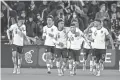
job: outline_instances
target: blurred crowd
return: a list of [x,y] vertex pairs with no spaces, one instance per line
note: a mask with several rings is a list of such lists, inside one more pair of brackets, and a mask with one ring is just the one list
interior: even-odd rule
[[77,26],[83,31],[87,28],[90,23],[96,19],[101,19],[99,20],[103,21],[103,26],[107,28],[111,34],[114,40],[117,40],[117,36],[119,36],[120,34],[120,1],[97,1],[93,0],[95,1],[6,1],[6,2],[12,9],[9,14],[10,14],[9,21],[8,20],[7,13],[7,9],[5,5],[3,4],[1,4],[2,9],[1,10],[1,31],[2,35],[6,35],[6,31],[9,26],[17,22],[17,18],[20,16],[24,17],[25,20],[24,23],[26,26],[27,32],[27,36],[34,37],[36,36],[41,37],[42,33],[42,29],[46,24],[46,19],[48,15],[53,15],[54,19],[54,23],[56,27],[57,26],[57,22],[60,18],[64,19],[65,23],[65,27],[70,27],[70,23],[74,20],[77,20],[78,22],[79,23],[75,25]]

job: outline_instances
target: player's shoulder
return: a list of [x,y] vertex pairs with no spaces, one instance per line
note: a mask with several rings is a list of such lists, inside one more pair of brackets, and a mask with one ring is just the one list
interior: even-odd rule
[[90,30],[96,30],[96,28],[95,27],[91,27]]
[[13,24],[9,27],[17,27],[17,24]]
[[107,28],[103,27],[102,28],[103,31],[108,31]]
[[83,32],[78,28],[76,28],[76,32],[78,32],[82,34]]
[[47,28],[47,24],[46,26],[43,26],[43,28]]
[[57,30],[57,27],[54,25],[51,27]]
[[26,28],[25,24],[24,24],[20,27],[25,28]]

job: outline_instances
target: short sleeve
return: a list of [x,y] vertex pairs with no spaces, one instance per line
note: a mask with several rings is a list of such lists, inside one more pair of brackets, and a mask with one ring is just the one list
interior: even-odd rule
[[9,29],[11,32],[14,28],[14,25],[11,25]]
[[109,33],[107,29],[105,29],[105,35],[109,35]]
[[26,35],[26,27],[27,26],[23,25],[22,30],[25,35]]

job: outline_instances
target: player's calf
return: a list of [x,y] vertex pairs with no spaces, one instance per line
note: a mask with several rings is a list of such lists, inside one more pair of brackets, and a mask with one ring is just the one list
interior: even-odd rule
[[18,54],[18,63],[17,74],[20,74],[20,70],[22,61],[22,54]]
[[12,59],[14,66],[13,73],[16,73],[17,67],[17,55],[16,57],[17,53],[18,52],[14,51],[12,53]]
[[56,62],[56,66],[58,71],[58,75],[61,74],[61,66],[59,58]]
[[84,59],[83,62],[83,71],[87,70],[86,69],[86,64],[87,60]]
[[69,65],[70,75],[73,75],[73,64],[74,60],[69,60]]
[[67,58],[63,58],[61,69],[63,69],[63,71],[66,71],[67,67]]

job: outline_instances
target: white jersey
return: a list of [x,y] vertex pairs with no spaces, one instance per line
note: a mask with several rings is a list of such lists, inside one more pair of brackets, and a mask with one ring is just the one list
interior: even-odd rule
[[[88,45],[92,42],[87,39],[87,43],[85,39],[84,38],[84,42],[83,47],[86,49],[91,49],[90,46],[91,45]],[[89,41],[89,44],[88,43]]]
[[[49,28],[50,27],[44,26],[43,29],[43,36],[47,36],[46,37],[44,45],[49,46],[56,46],[54,44],[54,40],[55,36],[57,32],[57,27],[53,25],[53,26]],[[54,37],[50,37],[49,34],[52,34]]]
[[70,47],[68,48],[75,50],[80,50],[81,48],[81,47],[83,40],[83,36],[82,38],[83,34],[82,31],[80,29],[76,28],[76,32],[79,33],[79,36],[76,37],[75,34],[73,34],[70,30],[68,33],[68,38],[70,41]]
[[[118,41],[120,41],[120,34],[118,37]],[[120,44],[119,46],[119,51],[120,49]]]
[[[21,34],[24,33],[24,35],[26,35],[26,26],[24,25],[21,26],[20,29],[19,28],[17,24],[14,24],[10,26],[9,30],[12,31],[13,34],[12,35],[13,36],[13,43],[14,45],[23,46],[23,40],[24,40],[24,36]],[[21,29],[21,31],[20,30]],[[22,32],[21,32],[22,31]]]
[[[90,28],[92,34],[91,35],[91,36],[94,40],[95,37],[94,32],[97,30],[96,27],[91,27],[93,28]],[[93,49],[94,47],[94,42],[91,42],[91,45]]]
[[103,27],[99,30],[96,29],[95,33],[94,31],[94,37],[95,35],[94,40],[94,48],[99,49],[106,49],[105,44],[106,40],[105,42],[106,35],[110,34],[109,33],[107,29]]
[[60,42],[64,44],[64,46],[62,47],[58,45],[56,45],[56,48],[61,48],[59,49],[67,48],[67,34],[65,29],[64,29],[61,31],[58,30],[56,34],[56,40],[58,44]]

